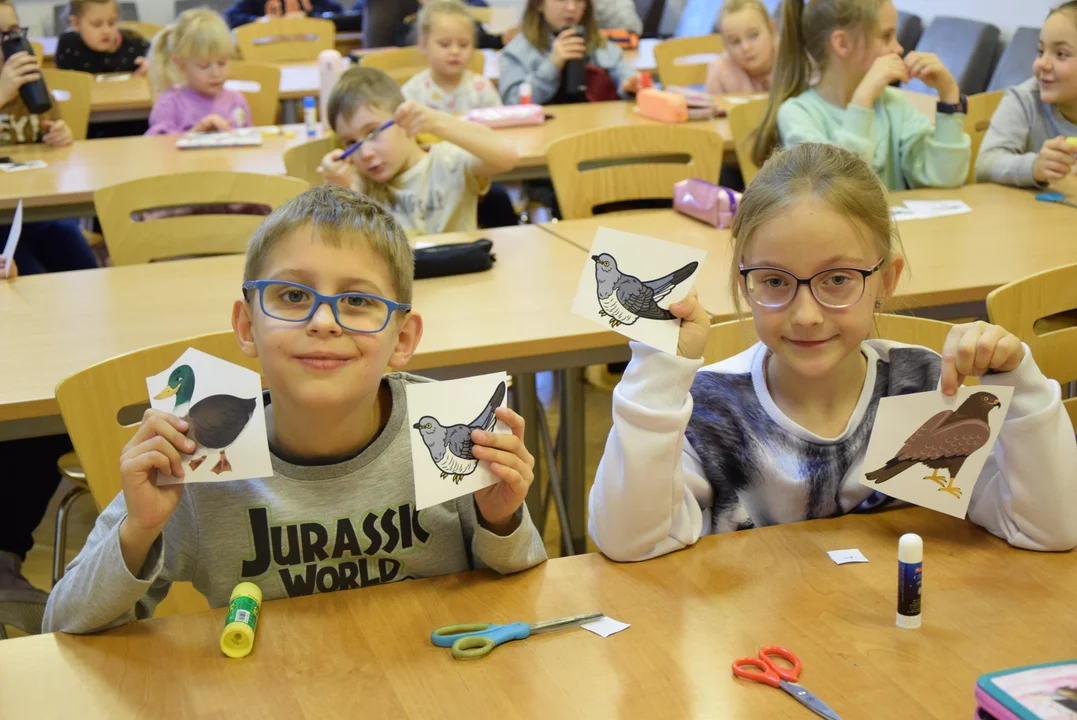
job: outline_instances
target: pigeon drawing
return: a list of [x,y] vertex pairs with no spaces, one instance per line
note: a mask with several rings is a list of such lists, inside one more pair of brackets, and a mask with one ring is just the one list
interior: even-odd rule
[[666,276],[654,280],[646,281],[620,271],[614,257],[606,252],[590,257],[596,263],[597,297],[601,308],[599,316],[609,318],[610,326],[632,325],[640,318],[656,320],[671,320],[675,317],[671,312],[658,306],[658,302],[668,296],[675,286],[687,280],[696,270],[698,263],[692,262]]
[[419,431],[434,463],[441,472],[441,479],[451,475],[454,483],[459,484],[465,475],[473,473],[479,461],[472,455],[472,430],[479,429],[490,432],[496,423],[495,411],[503,402],[506,391],[506,382],[501,382],[481,413],[469,424],[442,425],[439,420],[431,416],[424,416],[411,427]]
[[[946,410],[939,412],[928,420],[909,437],[897,454],[882,467],[865,475],[867,479],[878,484],[883,483],[919,463],[932,469],[932,474],[923,478],[937,483],[942,487],[938,489],[960,499],[962,490],[953,484],[957,474],[968,457],[988,442],[992,431],[987,420],[989,412],[1002,404],[994,394],[980,391],[971,395],[954,411]],[[937,472],[943,468],[947,469],[949,476],[947,483]]]

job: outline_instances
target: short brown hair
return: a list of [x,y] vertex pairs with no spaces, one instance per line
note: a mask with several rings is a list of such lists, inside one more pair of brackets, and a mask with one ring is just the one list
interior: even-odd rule
[[336,82],[331,92],[327,106],[327,118],[334,131],[339,120],[350,118],[363,106],[371,106],[392,113],[405,101],[398,83],[382,70],[361,65],[347,69]]
[[404,231],[390,213],[371,200],[348,189],[330,185],[322,185],[308,190],[282,205],[266,218],[249,241],[244,271],[244,281],[258,280],[274,247],[297,230],[309,226],[313,227],[321,241],[333,247],[342,247],[346,243],[365,242],[370,249],[388,264],[397,302],[411,303],[414,269],[414,259]]
[[70,0],[67,10],[68,17],[80,17],[88,5],[99,5],[116,4],[118,9],[118,5],[115,0]]

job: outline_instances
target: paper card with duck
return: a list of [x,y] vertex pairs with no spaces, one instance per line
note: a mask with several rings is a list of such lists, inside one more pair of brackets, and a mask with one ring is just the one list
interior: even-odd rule
[[151,407],[187,419],[190,427],[186,435],[198,444],[194,453],[182,455],[185,477],[181,479],[158,475],[158,485],[185,482],[214,482],[265,477],[271,477],[273,473],[268,443],[260,376],[255,372],[189,347],[168,369],[146,379]]

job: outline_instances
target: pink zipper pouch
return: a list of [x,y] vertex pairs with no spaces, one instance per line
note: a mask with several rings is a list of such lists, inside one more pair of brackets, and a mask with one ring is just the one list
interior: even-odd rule
[[541,125],[545,120],[545,113],[542,106],[535,104],[527,104],[525,105],[513,105],[476,109],[470,111],[465,114],[464,119],[494,128],[502,128]]
[[723,229],[731,227],[742,195],[726,187],[713,184],[697,178],[692,178],[674,184],[673,206],[674,210],[717,228]]
[[1077,659],[1047,664],[1022,667],[984,675],[978,679],[975,694],[978,705],[978,717],[986,716],[998,720],[1071,720],[1077,717]]

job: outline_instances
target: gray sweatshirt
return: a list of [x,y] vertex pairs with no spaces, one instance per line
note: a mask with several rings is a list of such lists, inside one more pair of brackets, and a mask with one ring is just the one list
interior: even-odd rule
[[[393,402],[391,415],[383,431],[359,455],[334,465],[300,466],[273,455],[274,477],[254,480],[186,485],[181,501],[136,577],[131,575],[122,560],[118,530],[127,513],[122,492],[101,514],[85,545],[49,596],[42,631],[91,632],[151,616],[173,581],[191,581],[213,607],[227,606],[233,586],[245,580],[259,585],[266,600],[357,588],[414,578],[454,573],[484,566],[507,574],[533,567],[547,559],[543,543],[524,505],[519,512],[520,526],[505,538],[480,527],[472,495],[416,511],[404,385],[425,380],[404,374],[387,375]],[[267,416],[273,407],[266,401]]]
[[1033,78],[1007,90],[992,119],[976,160],[976,178],[979,183],[987,181],[1021,187],[1038,187],[1033,175],[1033,165],[1044,142],[1060,135],[1068,137],[1077,136],[1077,124],[1067,121],[1056,107],[1041,101],[1037,79]]
[[643,24],[636,7],[634,0],[594,0],[594,8],[596,21],[601,29],[626,29],[639,34],[643,29]]
[[[500,75],[498,85],[503,102],[507,105],[519,103],[521,85],[528,81],[532,87],[532,103],[546,104],[557,94],[562,78],[562,72],[549,61],[550,51],[543,53],[530,43],[521,32],[502,50],[500,60]],[[634,70],[626,63],[621,47],[609,41],[604,47],[599,47],[587,58],[587,62],[606,70],[619,92],[623,82],[634,74]],[[551,33],[551,48],[553,38]]]

